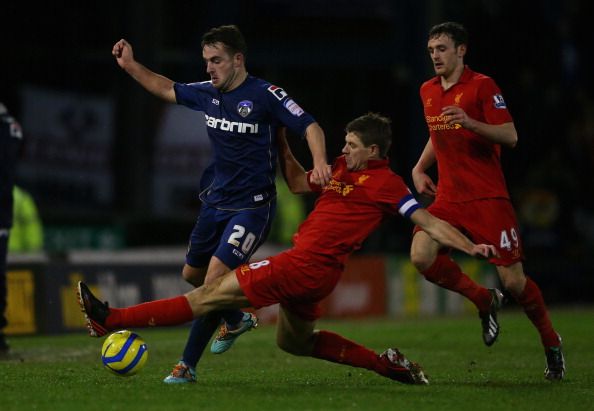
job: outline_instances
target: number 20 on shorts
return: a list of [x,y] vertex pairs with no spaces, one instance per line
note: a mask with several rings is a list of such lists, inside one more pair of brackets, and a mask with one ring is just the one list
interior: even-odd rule
[[246,230],[244,226],[238,225],[233,225],[234,232],[229,236],[228,243],[238,248],[240,248],[243,253],[248,254],[254,244],[256,237],[253,233],[249,232],[246,235]]

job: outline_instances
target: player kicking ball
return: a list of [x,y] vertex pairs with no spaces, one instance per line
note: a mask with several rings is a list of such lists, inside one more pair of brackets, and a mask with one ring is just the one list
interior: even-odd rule
[[125,328],[178,325],[215,310],[250,307],[259,308],[279,303],[277,343],[281,349],[294,355],[312,357],[374,371],[381,375],[406,384],[428,384],[428,380],[418,364],[409,360],[397,349],[391,348],[380,354],[330,331],[315,330],[315,322],[320,316],[319,302],[332,292],[339,280],[348,257],[386,217],[399,213],[420,227],[434,239],[444,245],[458,249],[472,256],[488,258],[497,253],[493,246],[482,244],[476,245],[449,224],[433,216],[419,205],[401,178],[390,170],[387,155],[392,136],[390,120],[377,114],[369,113],[350,122],[347,126],[343,154],[334,161],[330,183],[322,187],[295,159],[285,139],[281,138],[279,150],[283,172],[292,192],[303,193],[312,191],[320,193],[314,208],[295,234],[293,248],[275,256],[240,267],[226,274],[210,285],[197,288],[181,296],[149,302],[126,308],[112,308],[97,299],[82,281],[78,287],[78,297],[91,336],[102,336],[110,330]]

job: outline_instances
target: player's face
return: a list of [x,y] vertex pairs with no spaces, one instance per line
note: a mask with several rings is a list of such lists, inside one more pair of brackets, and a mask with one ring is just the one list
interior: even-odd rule
[[204,45],[202,53],[206,66],[206,72],[210,75],[213,86],[222,91],[227,91],[234,87],[234,82],[237,78],[237,74],[240,64],[236,54],[235,56],[230,55],[222,43],[215,43],[214,45]]
[[448,35],[442,34],[438,37],[429,39],[427,48],[435,70],[436,75],[443,77],[447,79],[455,72],[458,67],[463,66],[463,58],[466,51],[466,45],[460,45],[456,48],[454,41]]
[[367,168],[368,160],[373,156],[375,144],[366,148],[358,136],[358,135],[350,131],[345,137],[345,141],[346,143],[342,150],[342,152],[345,156],[348,171],[358,171]]

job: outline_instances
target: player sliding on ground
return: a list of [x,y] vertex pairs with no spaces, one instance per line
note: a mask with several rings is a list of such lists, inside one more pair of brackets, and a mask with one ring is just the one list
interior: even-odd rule
[[81,281],[78,287],[78,297],[91,336],[102,336],[110,330],[133,327],[164,326],[182,324],[214,310],[251,307],[258,308],[280,303],[277,325],[277,344],[283,350],[294,355],[309,356],[374,371],[383,376],[408,384],[427,384],[428,381],[419,365],[409,360],[395,348],[391,348],[379,355],[367,348],[332,332],[313,329],[320,315],[319,302],[331,293],[340,279],[347,258],[386,217],[399,213],[421,227],[429,235],[441,244],[461,250],[472,256],[488,258],[497,253],[492,245],[475,244],[453,227],[422,209],[400,177],[390,170],[387,155],[391,142],[391,124],[387,118],[371,113],[354,120],[347,125],[343,156],[337,158],[332,167],[332,181],[323,187],[296,161],[284,138],[279,139],[282,168],[291,190],[297,194],[312,191],[321,193],[313,210],[295,235],[293,248],[270,258],[242,266],[226,274],[213,283],[195,289],[182,296],[154,301],[126,308],[112,308],[98,300]]

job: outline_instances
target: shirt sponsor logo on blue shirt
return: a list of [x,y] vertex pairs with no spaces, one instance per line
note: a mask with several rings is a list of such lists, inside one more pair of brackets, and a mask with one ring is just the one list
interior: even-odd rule
[[223,131],[235,132],[239,133],[250,134],[258,134],[258,123],[254,124],[238,122],[233,122],[228,120],[224,118],[222,119],[213,117],[205,114],[206,124],[207,126],[215,129],[219,129]]
[[237,110],[240,115],[245,118],[246,117],[250,114],[253,109],[253,104],[250,100],[245,100],[238,103]]
[[494,105],[494,107],[499,109],[503,109],[507,108],[507,107],[502,95],[498,94],[494,94],[496,95],[493,95]]

